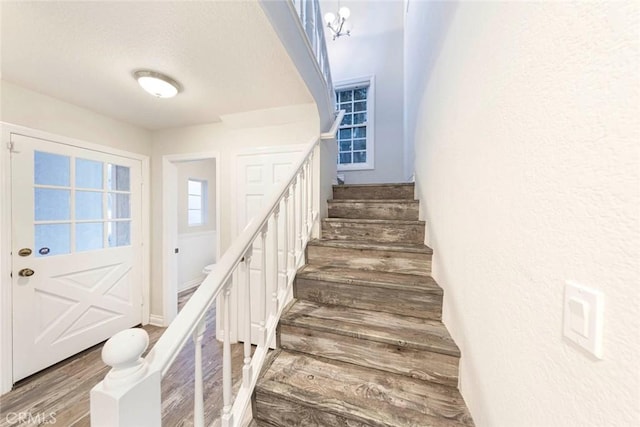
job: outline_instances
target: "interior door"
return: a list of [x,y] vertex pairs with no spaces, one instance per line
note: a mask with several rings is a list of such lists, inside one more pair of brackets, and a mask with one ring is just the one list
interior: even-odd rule
[[13,134],[11,138],[12,208],[12,284],[13,376],[14,382],[105,340],[117,332],[141,323],[142,318],[141,217],[141,162],[137,160],[29,137]]
[[[300,150],[271,153],[267,153],[244,155],[238,156],[237,171],[237,230],[239,234],[262,207],[270,193],[276,189],[276,184],[289,176],[292,165],[300,156]],[[257,333],[259,324],[262,319],[263,308],[258,306],[258,298],[262,277],[261,269],[262,263],[262,247],[261,240],[259,237],[254,245],[251,266],[251,295],[252,343],[257,344]],[[238,312],[243,316],[245,311],[244,298],[244,272],[238,275],[240,280]],[[272,280],[273,254],[267,250],[267,280]],[[279,249],[278,260],[279,271],[284,271],[285,256]],[[279,241],[283,242],[283,214],[279,218],[278,229]],[[270,232],[267,241],[267,248],[271,248],[273,236]],[[238,334],[239,339],[244,340],[244,329],[239,327]],[[279,286],[284,286],[284,275],[278,275]]]

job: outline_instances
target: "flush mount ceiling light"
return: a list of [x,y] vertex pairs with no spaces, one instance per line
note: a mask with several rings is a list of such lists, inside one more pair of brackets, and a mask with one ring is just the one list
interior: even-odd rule
[[149,70],[138,70],[133,73],[134,77],[142,88],[149,93],[154,96],[162,98],[170,98],[176,95],[181,89],[180,84],[175,80],[163,74]]
[[332,31],[333,35],[333,40],[344,35],[350,36],[350,30],[344,28],[345,21],[350,17],[350,12],[349,8],[345,7],[339,7],[337,15],[333,13],[329,12],[324,15],[324,19],[326,23],[328,28]]

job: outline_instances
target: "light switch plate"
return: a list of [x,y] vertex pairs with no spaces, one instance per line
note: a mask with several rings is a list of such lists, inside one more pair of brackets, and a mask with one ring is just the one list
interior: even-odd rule
[[604,296],[602,292],[597,290],[586,287],[571,281],[567,281],[565,288],[564,299],[564,336],[592,354],[599,359],[603,359],[603,324]]

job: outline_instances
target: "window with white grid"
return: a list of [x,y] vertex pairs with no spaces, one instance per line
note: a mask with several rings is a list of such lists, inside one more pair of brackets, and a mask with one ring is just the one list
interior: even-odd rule
[[206,192],[207,180],[202,180],[188,179],[188,226],[200,226],[206,224]]
[[344,82],[336,86],[336,104],[337,110],[345,110],[345,114],[340,126],[337,136],[338,150],[338,170],[373,169],[373,163],[373,94],[373,77],[353,82]]

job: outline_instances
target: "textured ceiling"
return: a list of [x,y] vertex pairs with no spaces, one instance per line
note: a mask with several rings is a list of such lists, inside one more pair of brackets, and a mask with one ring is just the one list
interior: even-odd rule
[[[313,102],[312,98],[256,0],[227,1],[63,2],[1,2],[2,79],[33,90],[151,130],[214,122],[223,114]],[[131,75],[132,70],[147,68],[167,74],[180,82],[184,89],[177,97],[170,99],[156,99],[141,90]]]

